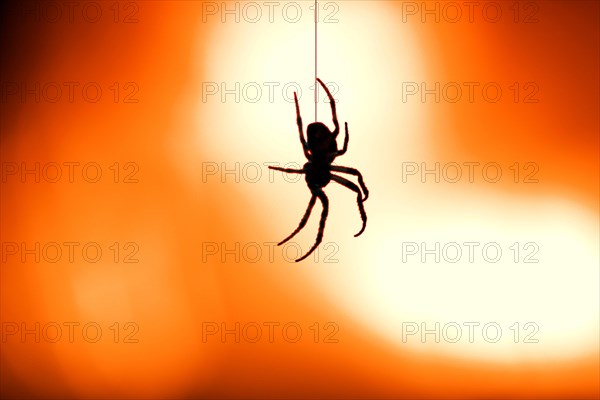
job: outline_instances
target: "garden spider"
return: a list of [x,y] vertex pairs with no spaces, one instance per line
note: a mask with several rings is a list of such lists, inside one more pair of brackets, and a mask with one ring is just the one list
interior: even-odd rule
[[[304,153],[308,161],[301,170],[268,166],[272,169],[288,173],[305,174],[305,179],[312,194],[308,207],[298,227],[285,239],[278,243],[278,245],[284,244],[298,233],[306,224],[318,197],[323,206],[317,237],[315,243],[305,255],[294,261],[302,261],[312,253],[322,241],[326,219],[328,214],[328,198],[322,189],[332,180],[357,193],[357,201],[362,221],[362,228],[354,237],[361,235],[366,227],[367,217],[362,203],[368,199],[368,190],[365,185],[361,173],[353,168],[331,165],[335,158],[344,154],[347,150],[349,138],[347,121],[345,125],[345,138],[342,150],[338,150],[336,139],[339,132],[339,124],[337,119],[335,101],[329,90],[318,77],[317,80],[326,92],[330,102],[335,129],[332,133],[327,126],[320,122],[315,122],[308,125],[307,130],[308,143],[304,138],[302,121],[296,92],[294,96],[300,140]],[[364,197],[356,184],[340,176],[335,175],[330,172],[346,173],[357,176],[361,188],[364,193]]]

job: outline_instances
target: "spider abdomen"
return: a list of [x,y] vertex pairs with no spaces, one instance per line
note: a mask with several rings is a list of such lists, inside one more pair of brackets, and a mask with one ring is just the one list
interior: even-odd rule
[[310,123],[307,129],[308,146],[313,154],[323,154],[335,152],[337,151],[337,145],[334,134],[321,122]]

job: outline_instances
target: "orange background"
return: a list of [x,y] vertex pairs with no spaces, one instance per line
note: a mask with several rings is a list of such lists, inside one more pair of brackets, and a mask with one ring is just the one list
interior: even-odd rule
[[[138,184],[113,184],[109,178],[98,183],[22,183],[12,178],[1,184],[2,242],[97,241],[106,249],[112,243],[138,242],[140,263],[21,263],[17,257],[1,264],[1,320],[29,323],[56,321],[97,321],[107,333],[111,323],[134,321],[140,328],[135,344],[100,342],[21,343],[13,338],[1,343],[1,397],[12,398],[233,398],[596,398],[600,395],[598,347],[570,357],[509,363],[459,357],[437,352],[422,354],[385,340],[331,298],[312,278],[330,265],[315,263],[290,264],[278,256],[275,262],[221,262],[217,256],[202,264],[201,242],[251,243],[280,240],[295,227],[309,197],[303,182],[256,185],[213,179],[202,183],[201,163],[223,161],[206,143],[227,134],[219,129],[199,130],[193,116],[207,106],[198,102],[202,80],[214,81],[201,67],[213,61],[201,59],[216,42],[215,23],[201,23],[202,2],[138,2],[137,24],[113,23],[109,2],[101,2],[105,14],[97,24],[86,23],[75,15],[75,23],[49,23],[7,12],[2,29],[2,82],[98,82],[104,90],[102,100],[94,104],[83,101],[50,103],[9,98],[1,103],[1,162],[96,162],[104,166],[132,161],[139,165]],[[540,88],[540,104],[426,103],[430,119],[423,135],[431,146],[425,161],[490,160],[506,165],[534,160],[540,165],[540,183],[535,188],[503,182],[492,188],[499,195],[514,194],[535,200],[545,196],[567,198],[598,219],[599,186],[598,131],[599,4],[594,1],[540,2],[539,24],[515,24],[507,17],[500,23],[422,23],[412,17],[409,21],[430,81],[536,81]],[[202,342],[202,321],[227,322],[298,322],[310,338],[309,325],[334,321],[340,327],[337,344],[283,341],[248,343]],[[370,202],[386,195],[387,185],[401,187],[399,164],[390,165],[385,176],[374,177],[379,169],[360,160],[363,154],[407,145],[396,135],[403,127],[401,118],[378,121],[387,131],[362,131],[352,125],[361,115],[344,113],[340,102],[340,119],[351,124],[349,164],[362,170],[374,198],[365,204],[371,220],[385,219]],[[336,190],[329,195],[332,210],[324,242],[336,240],[336,225],[349,218],[348,229],[359,228],[353,197]],[[292,105],[284,102],[289,122],[280,133],[282,146],[298,155],[292,160],[275,153],[270,161],[301,162]],[[227,136],[255,135],[256,148],[245,148],[247,161],[267,161],[253,158],[253,151],[271,144],[261,135],[269,120],[245,120],[248,130]],[[109,85],[134,81],[140,87],[137,104],[113,103]],[[378,253],[377,244],[361,248],[361,239],[343,238],[339,273],[353,262],[348,251]],[[391,77],[380,91],[397,94],[399,110],[402,77]],[[385,2],[390,18],[402,25],[401,2]],[[309,224],[298,243],[311,243],[317,224]],[[376,115],[377,99],[363,99],[357,89],[352,90],[357,103],[370,103]],[[345,201],[350,216],[335,218],[333,208]],[[306,126],[311,120],[310,93],[302,104]],[[312,31],[303,31],[308,47],[300,56],[311,57]],[[340,2],[340,31],[358,29],[343,23],[344,2]],[[383,65],[392,54],[367,54]],[[329,75],[341,68],[325,57]],[[256,190],[267,191],[261,202],[248,193]],[[329,124],[328,109],[320,108],[322,119]],[[270,104],[262,102],[259,109],[268,116]],[[311,68],[299,79],[312,80]],[[343,86],[337,96],[343,103],[345,94]],[[257,106],[241,104],[252,111]]]

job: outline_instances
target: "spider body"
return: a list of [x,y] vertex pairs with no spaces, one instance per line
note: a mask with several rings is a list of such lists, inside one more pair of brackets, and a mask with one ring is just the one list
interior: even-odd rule
[[327,127],[327,126],[320,122],[316,122],[308,125],[307,130],[307,142],[309,150],[311,151],[312,159],[318,159],[334,153],[338,150],[337,145],[336,138],[332,132]]
[[[357,203],[363,224],[361,229],[355,236],[359,236],[365,230],[367,218],[362,203],[368,199],[368,190],[365,185],[361,173],[353,168],[331,165],[335,158],[344,154],[347,150],[349,138],[347,122],[345,125],[345,137],[342,149],[338,150],[336,138],[339,133],[339,125],[336,113],[335,101],[328,89],[321,80],[316,78],[327,94],[331,105],[333,121],[335,128],[333,132],[321,122],[310,123],[307,128],[307,140],[305,140],[302,126],[302,122],[296,93],[294,93],[297,121],[300,139],[307,162],[301,170],[272,167],[268,168],[288,173],[305,174],[305,179],[312,195],[307,209],[299,225],[294,232],[277,245],[282,245],[298,233],[306,224],[317,198],[322,202],[323,208],[319,225],[319,229],[315,243],[308,252],[295,261],[301,261],[310,255],[322,241],[326,219],[328,214],[328,199],[322,189],[332,180],[357,193]],[[345,173],[357,176],[360,187],[348,180],[331,172]]]
[[303,165],[303,170],[305,173],[305,180],[309,188],[313,189],[319,189],[325,187],[331,180],[331,173],[329,169],[329,164],[325,162],[314,161],[310,161]]

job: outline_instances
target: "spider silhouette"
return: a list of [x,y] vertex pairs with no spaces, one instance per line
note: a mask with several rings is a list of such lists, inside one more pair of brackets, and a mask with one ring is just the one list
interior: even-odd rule
[[[269,166],[270,169],[297,174],[305,174],[305,180],[312,194],[308,207],[298,226],[288,237],[277,244],[284,244],[297,234],[306,224],[318,197],[323,207],[317,237],[315,243],[305,255],[294,261],[298,262],[304,260],[318,247],[322,240],[329,207],[328,199],[323,189],[332,180],[357,193],[357,201],[362,223],[362,227],[358,233],[353,236],[357,237],[362,234],[366,227],[367,217],[362,203],[368,199],[368,190],[365,185],[361,174],[357,169],[341,166],[331,165],[335,158],[344,154],[347,150],[349,138],[347,121],[345,125],[345,138],[342,150],[338,150],[336,139],[339,133],[339,124],[337,119],[335,102],[330,92],[321,80],[317,78],[317,80],[326,92],[330,102],[335,129],[332,133],[327,126],[320,122],[315,122],[308,125],[307,130],[307,142],[304,137],[302,121],[296,92],[294,96],[299,135],[304,154],[308,161],[301,170]],[[356,184],[340,176],[332,174],[332,172],[346,173],[357,176],[361,188],[364,193],[364,197]]]

